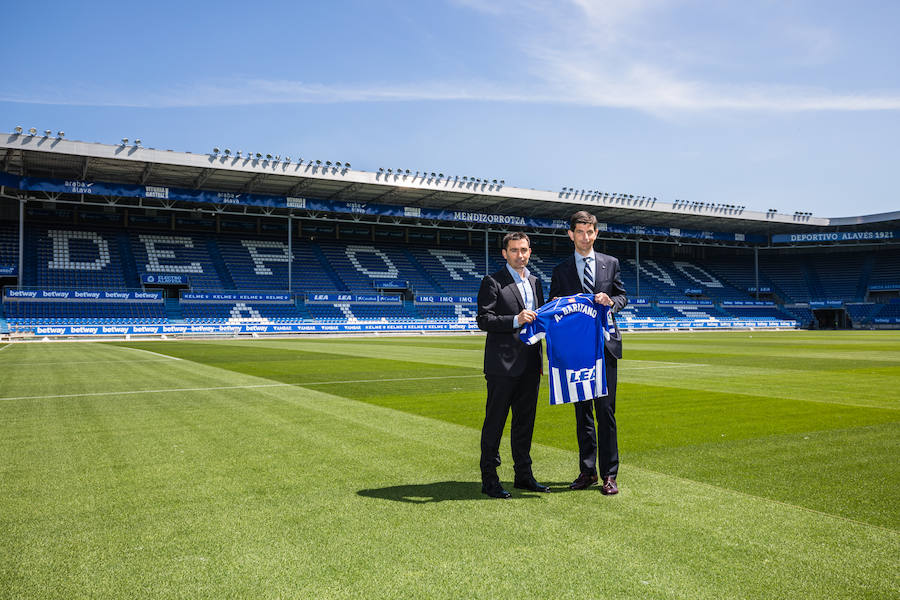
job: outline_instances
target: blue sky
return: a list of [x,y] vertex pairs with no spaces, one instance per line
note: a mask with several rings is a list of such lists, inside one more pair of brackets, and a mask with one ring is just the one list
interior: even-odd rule
[[350,163],[357,169],[404,168],[500,179],[518,187],[557,190],[564,186],[675,199],[741,204],[757,210],[808,211],[826,218],[900,210],[897,173],[900,142],[900,2],[635,0],[601,1],[579,0],[463,0],[288,2],[10,2],[4,8],[6,51],[0,93],[0,132],[19,126],[66,131],[67,138],[116,144],[122,137],[141,138],[148,147],[207,153],[215,146]]

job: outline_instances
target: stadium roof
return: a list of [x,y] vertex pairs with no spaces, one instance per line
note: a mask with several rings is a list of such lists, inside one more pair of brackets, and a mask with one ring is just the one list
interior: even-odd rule
[[550,219],[566,219],[575,210],[586,208],[604,222],[643,226],[762,234],[804,233],[843,230],[900,229],[900,211],[846,218],[824,218],[805,213],[758,212],[727,204],[667,202],[651,198],[622,195],[612,197],[593,190],[565,190],[556,192],[512,187],[493,180],[444,176],[438,173],[374,172],[355,170],[346,165],[268,156],[237,156],[223,151],[199,154],[145,148],[125,140],[119,145],[79,142],[48,134],[0,133],[0,171],[13,175],[83,181],[175,187],[183,189],[321,199]]

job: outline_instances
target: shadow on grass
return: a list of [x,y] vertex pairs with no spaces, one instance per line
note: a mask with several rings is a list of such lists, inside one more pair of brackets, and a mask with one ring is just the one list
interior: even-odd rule
[[[426,503],[457,500],[494,500],[481,493],[481,482],[442,481],[432,483],[392,486],[381,488],[360,490],[356,493],[361,496],[410,503]],[[537,497],[537,494],[514,489],[510,487],[509,491],[513,494],[511,500]]]

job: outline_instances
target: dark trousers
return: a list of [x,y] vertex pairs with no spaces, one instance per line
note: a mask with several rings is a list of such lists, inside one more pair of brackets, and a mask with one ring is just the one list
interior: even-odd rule
[[497,468],[501,463],[499,449],[502,435],[509,412],[512,411],[511,435],[511,448],[516,480],[532,477],[530,450],[534,426],[537,400],[540,383],[540,374],[536,369],[517,377],[486,375],[487,387],[487,396],[485,416],[481,437],[481,455],[480,464],[483,486],[489,486],[499,483]]
[[[606,351],[605,358],[608,395],[588,401],[575,403],[576,431],[579,450],[580,472],[590,474],[597,474],[601,477],[616,477],[619,463],[615,414],[615,403],[617,379],[617,360]],[[594,419],[595,412],[596,408],[596,430]]]

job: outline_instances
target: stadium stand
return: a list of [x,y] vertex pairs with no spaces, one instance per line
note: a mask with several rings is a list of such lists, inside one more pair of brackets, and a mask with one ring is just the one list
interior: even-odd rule
[[188,302],[182,301],[181,305],[183,317],[186,323],[241,323],[245,322],[276,323],[290,323],[304,321],[304,316],[295,305],[289,303],[283,304],[273,304],[240,302],[218,303]]
[[327,322],[335,322],[343,320],[358,320],[350,309],[350,303],[314,304],[310,303],[306,305],[311,318]]
[[192,287],[199,289],[234,289],[233,282],[222,276],[227,270],[216,250],[216,241],[203,235],[172,235],[155,232],[151,233],[132,232],[129,238],[135,263],[135,268],[138,273],[151,275],[168,274],[186,275]]
[[62,300],[13,299],[5,298],[4,305],[7,322],[12,327],[21,327],[41,325],[73,324],[77,325],[94,324],[159,324],[167,322],[163,300],[94,301],[70,299]]
[[416,305],[416,313],[419,318],[437,321],[455,321],[469,319],[474,319],[477,313],[477,306],[474,304],[425,304],[421,303]]
[[869,279],[869,285],[894,286],[900,290],[900,250],[887,249],[880,252],[876,255],[872,256],[872,267]]
[[[242,324],[226,332],[250,332],[245,323],[300,324],[296,327],[253,330],[265,333],[319,331],[313,322],[389,323],[426,329],[429,322],[470,326],[481,279],[505,265],[499,248],[504,230],[525,229],[532,238],[531,270],[548,294],[553,266],[572,255],[572,246],[563,228],[570,209],[596,207],[602,222],[595,249],[620,259],[621,275],[631,303],[619,317],[625,327],[789,326],[802,325],[875,327],[900,324],[900,212],[836,219],[759,212],[727,204],[667,202],[641,197],[506,188],[503,181],[480,187],[438,175],[424,181],[392,179],[363,171],[286,168],[287,162],[228,163],[217,149],[212,155],[166,152],[135,146],[123,155],[123,147],[57,139],[51,145],[35,146],[33,137],[11,133],[0,145],[0,285],[4,286],[0,323],[49,323],[90,321],[183,324]],[[11,285],[52,293],[30,298],[5,294]],[[117,290],[141,290],[146,295],[94,297]],[[24,225],[24,257],[19,257],[19,217]]]
[[[288,263],[291,259],[291,292],[299,294],[297,303],[270,304],[249,302],[187,302],[169,298],[148,304],[32,301],[6,302],[4,313],[10,326],[20,327],[26,324],[71,322],[200,323],[281,323],[357,321],[399,322],[417,319],[439,322],[471,320],[476,312],[474,302],[412,302],[414,296],[443,295],[475,298],[485,268],[483,247],[435,245],[408,232],[414,243],[398,242],[398,235],[381,237],[381,241],[294,238],[292,258],[286,241],[256,227],[240,232],[173,231],[149,226],[123,228],[100,224],[48,224],[40,219],[26,226],[25,283],[44,289],[136,289],[147,275],[181,275],[187,277],[188,289],[288,292]],[[865,326],[897,316],[897,307],[884,298],[877,302],[866,302],[873,286],[900,287],[900,251],[892,249],[873,255],[864,252],[772,253],[760,256],[760,284],[763,296],[775,300],[772,305],[754,306],[752,256],[712,255],[701,260],[656,256],[641,259],[639,274],[634,256],[620,256],[624,285],[634,299],[640,280],[640,295],[647,303],[628,305],[619,318],[625,327],[658,321],[686,323],[705,321],[796,321],[807,327],[815,318],[809,302],[830,301],[845,307],[854,326]],[[554,252],[547,244],[537,244],[529,267],[549,292],[551,267],[571,254],[567,243]],[[407,303],[310,302],[311,294],[377,294],[389,289],[405,293]],[[18,231],[9,222],[0,225],[0,262],[15,262]],[[487,267],[492,271],[504,267],[500,253],[492,247]]]
[[818,300],[841,299],[845,301],[864,301],[864,295],[859,295],[860,283],[860,278],[865,277],[864,256],[857,253],[852,254],[840,254],[812,256],[809,261],[810,269],[815,288],[819,295],[813,299]]
[[810,282],[809,267],[803,257],[797,256],[771,256],[760,262],[760,269],[761,278],[771,282],[774,289],[778,290],[781,301],[786,303],[809,302],[816,290],[811,289]]
[[46,288],[60,288],[89,287],[98,289],[135,287],[133,282],[127,282],[122,266],[122,241],[126,235],[112,230],[65,229],[60,227],[33,227],[25,229],[25,245],[34,252],[26,252],[24,263],[25,279],[30,285]]
[[855,323],[869,323],[875,316],[882,309],[883,305],[872,303],[846,303],[846,308],[852,321]]
[[[439,287],[439,291],[449,294],[458,295],[467,295],[476,292],[484,275],[484,257],[483,252],[479,257],[476,252],[466,249],[442,248],[426,248],[419,247],[409,249],[412,256],[425,272],[429,273]],[[491,273],[503,266],[497,262],[490,264]]]
[[0,223],[0,266],[14,267],[18,262],[18,230],[14,224],[10,223]]

